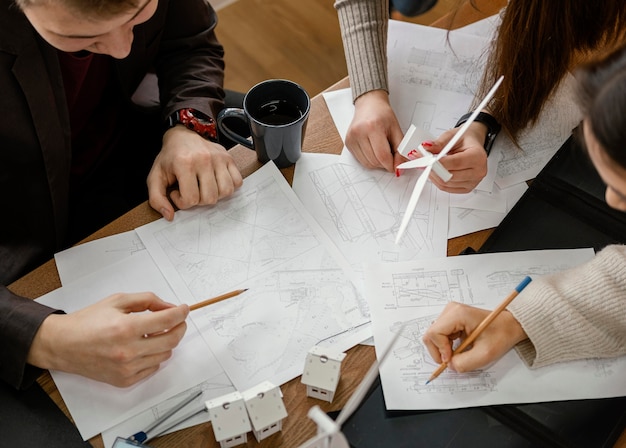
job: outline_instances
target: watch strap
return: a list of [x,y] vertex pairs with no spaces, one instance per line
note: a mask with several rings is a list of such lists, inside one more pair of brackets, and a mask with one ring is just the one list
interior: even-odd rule
[[197,133],[204,138],[214,142],[218,142],[217,128],[214,120],[203,113],[194,109],[188,108],[180,109],[171,114],[167,119],[166,125],[168,129],[178,124],[181,124]]
[[[480,112],[477,116],[474,121],[480,123],[484,124],[487,128],[487,133],[484,144],[485,151],[486,151],[488,156],[489,155],[494,143],[495,139],[500,131],[501,127],[500,123],[491,115],[485,112]],[[461,117],[456,124],[455,128],[460,126],[466,122],[469,118],[473,112],[468,112]]]

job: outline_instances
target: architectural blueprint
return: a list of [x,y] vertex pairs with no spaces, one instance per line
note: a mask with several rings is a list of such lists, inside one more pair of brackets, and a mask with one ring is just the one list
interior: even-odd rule
[[[454,125],[460,116],[470,109],[482,73],[490,41],[488,37],[473,35],[461,29],[449,33],[445,30],[403,22],[390,21],[387,47],[389,79],[390,101],[404,132],[411,123],[437,136]],[[534,178],[542,168],[569,136],[572,130],[580,121],[581,115],[575,100],[573,76],[567,75],[544,107],[540,117],[518,136],[518,146],[504,133],[498,135],[489,158],[500,158],[495,178],[499,187],[504,188]],[[497,25],[497,18],[485,19],[489,29]]]
[[369,170],[362,167],[358,162],[350,163],[347,158],[326,154],[303,154],[295,168],[293,188],[296,194],[352,265],[355,271],[362,271],[363,262],[410,260],[417,257],[426,258],[445,256],[447,248],[448,210],[447,203],[449,194],[441,191],[428,182],[413,215],[401,244],[395,245],[395,237],[415,182],[421,171],[411,170],[398,177],[382,170]]
[[459,117],[468,111],[476,91],[484,62],[483,55],[490,41],[485,37],[456,32],[448,33],[446,30],[397,21],[390,21],[387,47],[388,55],[390,102],[405,133],[410,124],[427,131],[436,136],[449,129],[458,121]]
[[306,210],[275,165],[269,163],[245,179],[243,186],[232,196],[213,206],[178,213],[173,222],[159,220],[136,229],[150,254],[180,300],[190,304],[239,288],[250,288],[247,292],[229,300],[192,313],[191,318],[237,389],[244,390],[265,380],[280,384],[302,373],[306,354],[312,345],[320,343],[335,344],[343,351],[371,335],[366,303],[357,291],[349,264]]
[[564,363],[530,370],[513,350],[488,368],[470,373],[458,374],[448,369],[429,384],[424,384],[438,365],[429,355],[421,340],[423,334],[450,300],[493,310],[527,274],[535,280],[541,276],[582,264],[593,257],[593,249],[571,249],[470,255],[399,263],[381,263],[369,265],[366,270],[367,298],[370,306],[376,351],[384,348],[404,324],[404,330],[380,372],[387,410],[418,410],[459,408],[485,405],[612,397],[626,395],[626,357],[607,360],[588,360]]

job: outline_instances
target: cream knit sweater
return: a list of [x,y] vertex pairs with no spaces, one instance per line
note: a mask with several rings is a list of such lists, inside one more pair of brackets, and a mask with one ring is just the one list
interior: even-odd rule
[[386,2],[378,0],[336,0],[335,5],[338,15],[352,92],[354,99],[371,90],[382,89],[388,92],[388,82],[386,44],[388,29],[389,12]]
[[578,267],[556,274],[534,279],[514,301],[507,308],[521,324],[530,339],[516,346],[518,352],[531,367],[541,367],[555,362],[587,358],[605,357],[614,357],[626,354],[626,246],[612,245],[603,249],[589,262]]

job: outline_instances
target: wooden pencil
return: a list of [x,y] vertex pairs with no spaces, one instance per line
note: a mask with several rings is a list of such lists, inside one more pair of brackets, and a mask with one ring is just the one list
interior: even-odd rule
[[[475,340],[485,329],[513,300],[531,281],[530,277],[526,276],[520,283],[502,303],[488,315],[485,318],[467,338],[453,351],[453,355],[462,352],[470,346]],[[438,368],[434,371],[426,383],[428,384],[440,375],[447,367],[449,363],[445,362],[440,364]]]
[[197,303],[190,306],[190,312],[204,307],[236,296],[246,291],[247,291],[247,287],[246,289],[241,289],[229,292],[216,297],[205,300]]

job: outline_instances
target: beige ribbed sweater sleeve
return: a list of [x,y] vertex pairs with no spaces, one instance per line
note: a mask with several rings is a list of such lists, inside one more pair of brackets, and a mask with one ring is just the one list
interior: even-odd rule
[[515,347],[518,353],[530,367],[535,368],[558,362],[578,359],[615,357],[626,354],[626,246],[612,245],[602,250],[589,262],[581,266],[556,274],[534,279],[514,301],[509,305],[508,309],[523,327],[529,339]]
[[336,0],[334,5],[337,10],[352,93],[354,100],[363,94],[372,90],[381,89],[388,92],[387,56],[386,40],[387,41],[389,15],[388,4],[387,0]]

